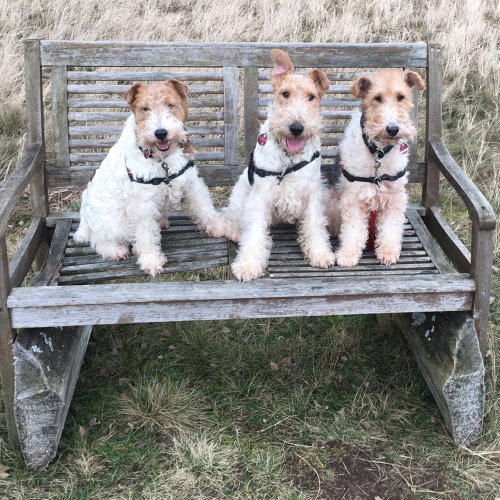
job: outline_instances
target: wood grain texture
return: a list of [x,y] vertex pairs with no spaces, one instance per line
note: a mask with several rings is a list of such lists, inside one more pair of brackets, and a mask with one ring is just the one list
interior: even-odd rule
[[37,171],[43,173],[42,166],[44,159],[44,154],[42,146],[39,142],[28,146],[20,162],[0,188],[0,236],[4,234],[10,217],[15,206],[19,198]]
[[7,301],[11,288],[9,277],[9,272],[6,241],[4,236],[0,234],[0,374],[5,415],[9,441],[17,449],[19,445],[19,440],[17,426],[15,420],[13,407],[14,395],[14,370],[12,348],[12,344],[15,338],[15,332],[11,325],[11,319],[7,305]]
[[11,285],[13,287],[17,287],[21,285],[37,254],[44,230],[44,223],[42,217],[35,217],[31,222],[29,227],[20,244],[15,254],[9,263],[9,273]]
[[428,145],[430,150],[429,155],[433,163],[441,172],[447,180],[457,192],[466,205],[473,224],[482,230],[494,230],[496,226],[496,216],[489,202],[473,182],[467,175],[457,164],[450,154],[443,142],[441,138],[430,138]]
[[429,140],[433,138],[440,138],[442,133],[442,101],[443,97],[442,80],[443,74],[441,56],[441,45],[431,41],[428,45],[428,61],[427,78],[426,128],[425,157],[427,164],[427,173],[423,188],[423,202],[426,207],[434,206],[438,204],[439,194],[439,170],[432,155]]
[[445,313],[434,312],[429,314],[415,313],[402,315],[397,313],[393,318],[408,344],[443,416],[447,427],[456,443],[460,445],[469,445],[480,439],[484,409],[484,377],[485,371],[473,322],[469,314],[457,312]]
[[[116,85],[106,84],[69,84],[67,87],[67,92],[71,94],[117,94],[121,96],[124,101],[123,96],[130,87],[130,84],[124,85],[114,84]],[[223,94],[223,88],[219,85],[215,86],[209,85],[188,85],[189,93],[190,96],[200,94]],[[203,100],[194,98],[193,100],[196,104],[192,104],[190,99],[189,104],[190,106],[199,107],[204,107],[198,102]]]
[[245,146],[245,161],[247,165],[250,160],[250,156],[255,147],[259,130],[259,117],[258,102],[259,98],[258,79],[258,69],[254,67],[249,67],[244,69],[244,91],[243,98],[244,124]]
[[85,71],[68,71],[68,81],[125,81],[129,82],[140,81],[160,81],[174,78],[183,81],[222,81],[223,77],[222,72],[218,71],[197,72],[193,71],[183,71],[159,72],[155,71],[147,72],[121,71],[117,72]]
[[62,258],[70,230],[71,230],[72,221],[68,219],[57,221],[48,254],[45,262],[43,266],[35,276],[30,284],[31,287],[45,286],[54,284],[55,281],[62,262]]
[[142,42],[92,42],[70,41],[41,41],[41,56],[43,65],[115,66],[120,67],[171,66],[212,67],[231,66],[248,67],[265,67],[269,65],[270,53],[272,49],[279,48],[287,52],[293,60],[295,67],[310,67],[312,60],[316,67],[336,67],[340,68],[353,67],[427,67],[427,45],[423,43],[319,44],[295,43],[208,43],[186,42],[164,43]]
[[239,120],[238,115],[238,79],[239,73],[237,67],[226,67],[223,69],[224,79],[224,137],[225,141],[224,152],[224,164],[230,166],[239,165],[239,129],[238,124]]
[[28,467],[39,470],[44,469],[55,456],[62,432],[92,328],[91,326],[70,327],[66,326],[62,328],[26,329],[20,331],[14,345],[15,369],[15,386],[14,409],[23,456]]
[[52,71],[52,112],[54,136],[55,166],[59,168],[67,167],[69,162],[69,150],[68,111],[68,99],[67,70],[65,66],[53,66]]

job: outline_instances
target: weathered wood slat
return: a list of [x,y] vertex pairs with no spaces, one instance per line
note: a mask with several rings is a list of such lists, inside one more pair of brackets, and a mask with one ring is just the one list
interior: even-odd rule
[[[69,84],[67,87],[67,92],[71,94],[118,94],[123,95],[130,88],[131,84],[124,85],[86,84]],[[188,85],[189,91],[189,95],[206,94],[222,94],[224,89],[220,86],[214,86],[206,85],[202,86],[196,85]],[[190,101],[190,106],[192,105]]]
[[224,79],[224,136],[225,142],[224,153],[225,159],[224,163],[227,165],[239,165],[239,129],[238,125],[239,121],[238,112],[238,67],[226,67],[223,69]]
[[[349,94],[350,85],[330,85],[329,89],[326,92],[326,94]],[[270,94],[274,93],[272,85],[268,84],[260,84],[259,87],[259,93],[264,94]],[[326,105],[323,103],[327,100],[325,99],[322,100],[322,105]]]
[[[381,276],[376,278],[309,280],[275,280],[263,279],[248,283],[238,283],[231,281],[168,283],[131,283],[120,286],[120,293],[116,294],[116,285],[95,285],[63,287],[44,287],[45,294],[34,293],[27,296],[22,288],[13,289],[8,301],[13,327],[32,326],[58,326],[64,322],[106,324],[165,321],[213,319],[234,318],[324,315],[329,314],[360,314],[392,312],[463,310],[470,308],[473,284],[472,280],[458,276],[429,275],[414,277],[410,283],[405,276]],[[391,301],[387,300],[387,294],[391,294]],[[59,314],[62,306],[65,314]]]
[[[337,107],[341,108],[350,107],[359,107],[361,101],[352,99],[330,98],[321,98],[321,104],[322,108],[329,107]],[[268,97],[260,97],[257,104],[261,107],[268,106],[273,99]]]
[[2,395],[9,441],[12,446],[19,449],[19,442],[18,429],[14,414],[14,370],[12,349],[12,345],[16,335],[15,331],[11,325],[11,319],[7,305],[7,299],[11,290],[11,286],[9,278],[9,267],[6,240],[4,234],[0,232],[0,374],[2,386]]
[[[356,270],[352,268],[353,270],[340,273],[333,271],[324,270],[314,271],[310,271],[307,273],[291,271],[281,273],[277,273],[272,270],[269,271],[269,277],[273,279],[299,279],[305,281],[317,278],[326,278],[345,279],[366,277],[367,271]],[[421,276],[434,275],[434,276],[440,273],[436,270],[417,270],[413,269],[409,270],[394,269],[394,270],[375,269],[369,273],[373,276],[412,276],[412,278],[417,275]]]
[[41,217],[34,217],[15,254],[9,262],[9,273],[11,285],[13,287],[17,287],[21,285],[27,273],[31,266],[38,251],[44,227],[43,220]]
[[52,70],[52,113],[54,137],[55,167],[66,167],[69,162],[69,146],[68,142],[69,136],[68,128],[67,99],[67,70],[66,66],[54,66]]
[[15,392],[14,409],[24,458],[28,466],[35,469],[43,469],[55,457],[62,432],[92,328],[91,326],[69,327],[39,330],[35,329],[25,329],[19,332],[13,347],[15,362]]
[[69,218],[65,220],[59,220],[56,225],[49,251],[45,262],[43,266],[35,276],[30,284],[31,287],[50,285],[54,284],[57,277],[57,274],[62,263],[62,259],[72,222]]
[[[72,97],[67,100],[69,109],[94,108],[118,108],[129,109],[129,106],[123,98],[118,99],[106,98],[76,98]],[[189,108],[204,108],[223,107],[223,98],[189,98]],[[190,117],[195,113],[191,112]]]
[[[90,165],[86,166],[80,166],[63,169],[51,168],[47,168],[46,173],[47,180],[49,187],[70,186],[78,187],[87,185],[98,165]],[[205,165],[197,163],[197,167],[201,176],[209,186],[220,186],[233,185],[239,177],[245,166],[238,167],[217,164]]]
[[[69,133],[70,137],[86,136],[93,135],[110,135],[119,136],[122,132],[124,126],[106,126],[99,125],[95,126],[69,126]],[[190,135],[222,135],[225,129],[221,126],[187,126],[187,133]]]
[[259,130],[259,117],[258,102],[259,98],[258,83],[258,69],[255,67],[249,67],[244,69],[244,90],[243,97],[244,123],[245,145],[245,160],[248,165],[250,158],[250,156],[255,146]]
[[160,81],[174,78],[183,81],[223,81],[222,72],[218,71],[197,72],[183,71],[173,71],[167,72],[163,71],[141,72],[128,71],[112,72],[88,71],[68,71],[68,80],[71,81]]
[[345,125],[326,124],[322,124],[322,134],[333,133],[343,133],[345,129]]
[[[69,147],[73,149],[99,149],[110,148],[116,143],[116,139],[71,139],[69,142]],[[224,138],[194,138],[190,139],[190,141],[194,147],[204,148],[209,147],[224,147]]]
[[0,236],[2,236],[7,228],[8,222],[14,208],[20,196],[37,171],[37,169],[41,169],[44,159],[44,151],[41,143],[36,143],[27,147],[25,154],[22,158],[18,165],[0,188]]
[[415,210],[407,209],[406,215],[415,230],[417,235],[425,250],[441,273],[452,273],[455,271],[452,267],[441,253],[435,241],[419,215]]
[[[148,276],[137,266],[133,268],[113,269],[100,272],[93,272],[69,275],[59,276],[58,281],[58,285],[72,285],[92,283],[96,283],[106,281]],[[204,260],[200,260],[167,264],[161,274],[169,274],[183,271],[198,270],[227,265],[227,251],[224,256],[209,258]]]
[[[321,115],[323,119],[336,120],[350,120],[354,112],[350,111],[336,111],[322,110]],[[268,115],[267,109],[265,110],[259,110],[258,116],[260,120],[266,120]]]
[[[392,270],[411,270],[415,269],[426,270],[433,270],[437,267],[431,262],[399,263],[388,266],[382,266],[378,260],[374,258],[371,262],[369,259],[365,259],[364,262],[360,262],[358,265],[350,267],[341,267],[337,266],[329,268],[330,272],[337,274],[342,274],[343,272],[356,271],[366,271],[371,272],[375,271],[384,272],[389,272]],[[310,271],[321,272],[322,269],[312,267],[305,263],[296,263],[296,264],[287,266],[285,262],[279,265],[275,262],[271,268],[273,273],[299,272],[300,271],[306,273]]]
[[249,66],[260,67],[269,66],[271,50],[277,48],[284,50],[291,56],[295,67],[310,67],[312,60],[316,66],[321,68],[334,67],[342,68],[351,67],[427,67],[427,45],[423,43],[318,44],[294,43],[220,43],[186,42],[163,43],[145,42],[112,42],[48,41],[41,41],[41,59],[43,65],[64,65],[124,67],[168,66],[172,67],[187,66],[199,68],[228,66],[245,67]]
[[[281,254],[276,254],[269,259],[269,266],[278,273],[280,268],[285,268],[286,271],[289,268],[293,268],[298,271],[302,270],[307,271],[317,269],[306,263],[303,256],[297,253],[293,255],[286,255],[286,257],[282,257]],[[424,268],[436,268],[427,254],[423,256],[411,256],[401,257],[398,261],[397,265],[400,265],[402,269],[409,264],[424,263],[428,264],[428,266],[421,266]],[[358,265],[363,266],[373,266],[377,267],[381,266],[380,260],[373,256],[363,255]],[[337,267],[328,268],[340,272],[351,268],[345,267]],[[393,266],[384,266],[383,268],[389,271]],[[356,268],[358,266],[352,266],[352,268]]]
[[[104,152],[99,153],[71,153],[69,157],[72,164],[87,163],[92,163],[101,162],[108,154]],[[216,152],[196,151],[195,161],[224,161],[224,152]]]
[[[357,72],[332,72],[327,69],[325,72],[330,81],[347,81],[352,82],[357,78],[364,75],[373,73],[369,71]],[[271,72],[270,70],[262,70],[258,72],[258,80],[269,80]]]
[[427,225],[441,247],[451,261],[460,272],[466,273],[470,272],[471,266],[471,254],[468,248],[460,240],[443,218],[436,207],[431,207],[427,212],[424,221]]

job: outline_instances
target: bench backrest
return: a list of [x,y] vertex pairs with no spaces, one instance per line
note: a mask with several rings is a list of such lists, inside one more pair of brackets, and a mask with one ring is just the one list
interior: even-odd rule
[[[129,111],[122,94],[136,81],[150,82],[176,78],[187,84],[190,90],[188,132],[197,151],[197,163],[203,176],[210,185],[232,185],[240,174],[256,141],[259,122],[265,119],[272,90],[268,79],[271,62],[270,52],[274,48],[281,48],[288,53],[297,69],[316,67],[323,69],[331,79],[331,87],[322,102],[323,118],[323,164],[331,163],[337,154],[336,149],[347,121],[360,104],[348,92],[351,81],[359,75],[384,67],[410,68],[420,71],[429,67],[429,52],[427,43],[399,44],[287,44],[265,43],[166,43],[45,41],[29,40],[26,44],[27,94],[39,92],[43,74],[51,80],[51,111],[44,110],[46,117],[52,119],[54,140],[53,149],[47,144],[47,186],[81,186],[86,184],[94,171],[118,137]],[[425,182],[425,162],[419,161],[419,152],[414,151],[410,164],[410,182]],[[28,99],[28,127],[40,127],[36,99]],[[27,135],[35,138],[42,133],[31,130]],[[419,114],[417,105],[413,113],[416,122]],[[427,70],[426,80],[431,76]]]

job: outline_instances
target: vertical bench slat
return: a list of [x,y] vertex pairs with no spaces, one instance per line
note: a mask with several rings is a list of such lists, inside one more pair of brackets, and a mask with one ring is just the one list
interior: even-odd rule
[[435,163],[428,141],[433,138],[441,137],[442,131],[442,72],[441,49],[440,43],[428,43],[427,95],[426,112],[426,147],[425,156],[427,164],[427,169],[426,178],[423,188],[423,202],[426,207],[437,206],[439,194],[439,171],[438,167]]
[[67,168],[69,165],[69,145],[68,116],[67,79],[67,68],[64,66],[54,66],[52,69],[52,107],[53,119],[55,160],[55,166],[59,168]]
[[[418,162],[418,156],[419,158],[418,149],[418,121],[419,97],[419,91],[414,86],[412,90],[414,107],[411,112],[411,118],[416,130],[417,131],[410,149],[410,162]],[[407,68],[410,70],[418,73],[419,72],[418,68],[411,67],[413,68]]]
[[244,122],[245,144],[245,159],[247,164],[254,148],[257,139],[259,127],[259,120],[258,116],[259,112],[258,106],[259,92],[259,75],[258,68],[254,67],[246,67],[244,70]]
[[235,166],[239,164],[239,145],[238,122],[238,68],[234,67],[224,67],[223,71],[224,79],[224,159],[225,165]]

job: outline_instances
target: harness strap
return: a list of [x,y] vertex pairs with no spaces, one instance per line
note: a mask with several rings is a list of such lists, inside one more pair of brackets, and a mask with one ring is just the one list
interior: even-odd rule
[[186,164],[179,172],[163,177],[159,177],[153,178],[147,181],[142,178],[135,178],[127,166],[126,168],[127,172],[130,181],[135,182],[142,184],[146,184],[157,185],[164,183],[169,186],[171,185],[171,181],[185,173],[187,170],[195,165],[194,161],[190,160]]
[[402,177],[407,173],[406,169],[401,170],[397,174],[393,175],[383,174],[382,176],[374,177],[363,177],[355,176],[351,174],[342,168],[342,173],[346,179],[350,182],[364,182],[377,184],[379,186],[382,181],[395,181]]
[[248,168],[248,180],[250,185],[253,186],[254,182],[254,174],[256,174],[260,177],[273,176],[278,176],[278,184],[280,184],[283,178],[290,173],[295,172],[301,169],[307,165],[311,163],[316,159],[320,157],[320,151],[315,151],[309,161],[304,160],[288,167],[281,172],[270,171],[259,168],[255,166],[253,152],[251,153]]

